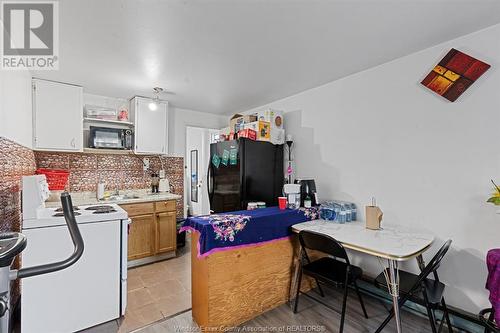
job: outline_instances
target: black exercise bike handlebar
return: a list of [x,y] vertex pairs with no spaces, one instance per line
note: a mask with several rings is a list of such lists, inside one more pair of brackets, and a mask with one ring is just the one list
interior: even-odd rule
[[74,251],[71,256],[64,260],[58,262],[25,268],[20,269],[17,273],[17,278],[24,278],[58,271],[66,268],[72,265],[78,261],[82,255],[84,250],[84,243],[74,215],[71,197],[67,192],[61,193],[61,201],[65,219],[71,236],[74,247]]

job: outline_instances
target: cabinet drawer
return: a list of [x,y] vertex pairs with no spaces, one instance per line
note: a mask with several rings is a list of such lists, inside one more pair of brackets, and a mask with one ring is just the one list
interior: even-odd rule
[[132,204],[120,205],[120,207],[127,211],[128,215],[130,216],[145,215],[154,213],[154,208],[153,203],[138,203],[136,204]]
[[176,201],[174,200],[170,200],[168,201],[156,202],[155,205],[155,210],[157,213],[162,212],[172,211],[176,211]]

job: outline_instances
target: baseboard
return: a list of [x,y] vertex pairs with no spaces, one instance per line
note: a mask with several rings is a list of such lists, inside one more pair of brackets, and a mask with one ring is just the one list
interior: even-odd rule
[[[447,305],[448,310],[452,326],[465,332],[476,333],[484,333],[484,326],[480,325],[478,314],[473,314],[464,310],[451,306]],[[361,292],[369,295],[387,303],[390,307],[392,304],[392,300],[388,294],[384,291],[375,287],[373,281],[365,277],[363,280],[359,280],[358,284]],[[423,317],[427,318],[427,312],[425,307],[411,301],[407,301],[402,309]],[[440,320],[442,317],[441,311],[435,316]]]
[[159,255],[144,258],[132,260],[128,261],[127,266],[129,268],[131,268],[144,265],[149,264],[160,261],[173,258],[174,257],[176,257],[176,251],[173,251]]

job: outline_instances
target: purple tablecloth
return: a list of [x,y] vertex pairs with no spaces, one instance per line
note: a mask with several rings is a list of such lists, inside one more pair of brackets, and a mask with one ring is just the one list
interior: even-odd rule
[[282,211],[276,207],[271,207],[262,209],[238,211],[204,216],[188,217],[180,230],[191,230],[200,233],[198,245],[198,257],[204,257],[215,252],[227,250],[269,242],[275,241],[291,236],[290,226],[303,222],[318,218],[318,211],[314,208],[295,210],[287,209]]
[[487,280],[486,287],[490,292],[490,296],[489,299],[495,312],[495,319],[496,323],[500,323],[500,249],[492,249],[488,251],[486,260],[488,269],[488,276]]

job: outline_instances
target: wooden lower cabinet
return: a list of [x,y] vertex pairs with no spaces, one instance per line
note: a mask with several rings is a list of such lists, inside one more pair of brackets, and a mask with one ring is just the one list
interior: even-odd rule
[[175,250],[176,248],[176,212],[168,212],[164,213],[159,213],[157,216],[157,243],[156,253],[163,253]]
[[167,202],[129,204],[120,206],[127,211],[132,222],[130,226],[130,231],[128,237],[128,260],[135,260],[174,251],[176,250],[176,220],[175,201],[165,201]]
[[149,215],[144,215],[131,217],[132,222],[130,226],[130,231],[128,239],[128,260],[132,260],[155,255],[155,216],[151,214]]

